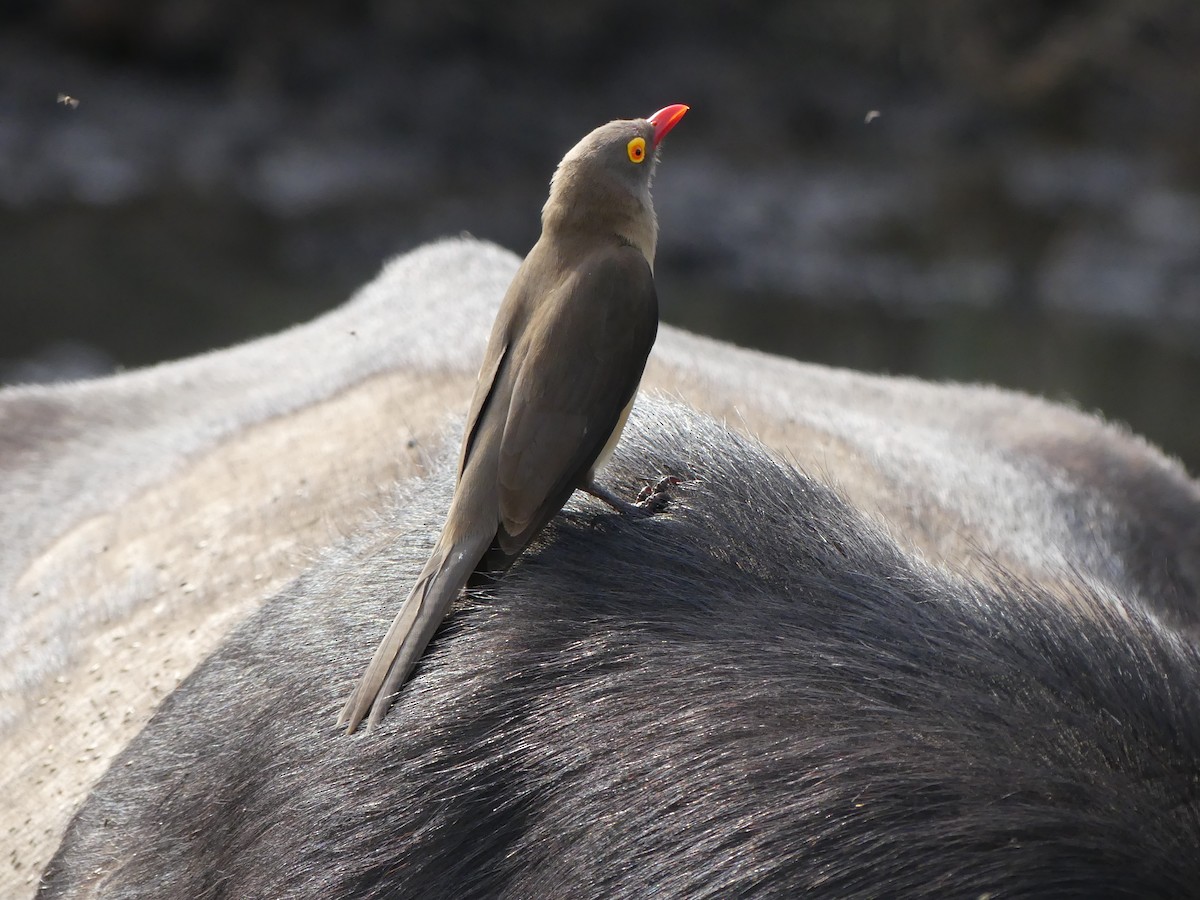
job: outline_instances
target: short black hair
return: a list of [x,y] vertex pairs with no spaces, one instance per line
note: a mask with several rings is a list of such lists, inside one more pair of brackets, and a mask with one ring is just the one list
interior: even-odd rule
[[998,570],[985,581],[935,567],[903,550],[833,491],[708,418],[676,405],[642,401],[605,476],[629,491],[667,469],[683,478],[662,514],[632,521],[579,494],[505,577],[468,595],[448,620],[378,731],[347,737],[333,725],[340,705],[426,556],[453,487],[452,461],[427,481],[405,487],[387,521],[348,542],[264,607],[183,683],[92,792],[46,872],[46,896],[69,896],[91,884],[105,897],[771,897],[1186,896],[1200,892],[1200,664],[1195,646],[1131,602],[1095,594],[1084,579],[1032,585]]

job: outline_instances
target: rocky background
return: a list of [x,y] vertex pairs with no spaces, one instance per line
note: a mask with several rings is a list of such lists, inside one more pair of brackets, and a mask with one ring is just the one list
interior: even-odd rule
[[1196,0],[877,0],[756,3],[511,0],[507,3],[194,0],[0,0],[0,381],[74,377],[176,357],[283,327],[341,302],[392,254],[438,236],[468,231],[523,253],[535,237],[549,173],[565,149],[599,122],[686,101],[693,109],[669,140],[655,191],[662,231],[657,271],[664,318],[671,323],[814,361],[923,377],[994,381],[1098,409],[1146,434],[1200,472],[1200,8]]

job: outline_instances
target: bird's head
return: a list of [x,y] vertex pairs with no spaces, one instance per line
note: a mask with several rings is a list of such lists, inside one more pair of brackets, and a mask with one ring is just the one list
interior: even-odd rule
[[543,210],[544,228],[571,227],[615,231],[639,248],[652,263],[657,234],[657,227],[650,195],[650,187],[661,141],[689,109],[686,105],[672,104],[646,118],[612,121],[590,132],[564,156],[553,176],[549,198]]

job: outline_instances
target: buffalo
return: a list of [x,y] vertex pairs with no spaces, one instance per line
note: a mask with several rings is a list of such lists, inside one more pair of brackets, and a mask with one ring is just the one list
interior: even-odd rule
[[657,516],[633,521],[577,496],[506,576],[466,593],[378,731],[346,737],[334,725],[338,708],[435,539],[451,488],[454,434],[493,310],[517,260],[494,247],[467,240],[435,244],[398,259],[346,306],[294,330],[202,357],[68,387],[12,389],[0,395],[1,582],[6,592],[2,739],[9,765],[11,891],[55,897],[752,896],[1186,896],[1200,883],[1200,726],[1196,637],[1200,563],[1200,488],[1176,463],[1121,429],[1062,406],[992,388],[875,377],[785,361],[664,329],[623,443],[601,478],[629,496],[667,472],[680,480]]

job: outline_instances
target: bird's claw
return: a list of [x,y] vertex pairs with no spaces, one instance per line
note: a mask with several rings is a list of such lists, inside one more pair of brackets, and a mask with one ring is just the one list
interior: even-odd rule
[[665,506],[669,496],[668,492],[670,487],[680,484],[683,480],[676,476],[668,474],[652,484],[648,484],[639,491],[636,500],[636,505],[648,513],[654,513],[659,511]]

